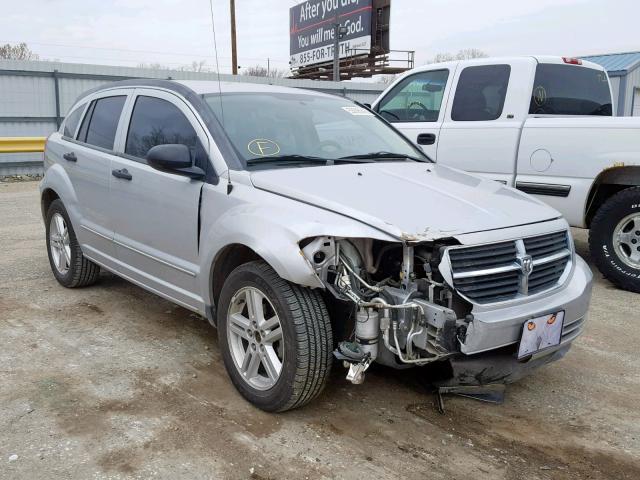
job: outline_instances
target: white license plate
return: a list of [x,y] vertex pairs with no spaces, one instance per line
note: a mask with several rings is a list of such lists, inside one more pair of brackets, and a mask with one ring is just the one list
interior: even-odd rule
[[560,344],[565,311],[544,315],[530,320],[524,323],[518,354],[518,359],[529,356],[535,353],[550,347]]

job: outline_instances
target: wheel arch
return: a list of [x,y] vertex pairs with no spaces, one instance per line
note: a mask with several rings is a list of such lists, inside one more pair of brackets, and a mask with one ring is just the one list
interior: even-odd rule
[[640,186],[640,166],[620,166],[607,169],[601,172],[594,181],[587,197],[585,212],[585,225],[589,228],[594,217],[599,208],[612,196],[621,191],[627,188]]
[[219,251],[211,265],[209,280],[210,289],[212,297],[212,305],[217,305],[220,293],[224,284],[225,280],[234,269],[246,263],[257,260],[262,260],[266,262],[266,260],[256,253],[252,248],[240,243],[233,243],[224,247]]
[[58,194],[53,188],[47,187],[42,191],[41,196],[41,211],[43,219],[45,219],[50,206],[54,200],[61,198]]
[[280,245],[280,249],[269,248],[264,244],[251,242],[249,238],[242,237],[245,241],[236,237],[233,241],[226,242],[221,248],[217,249],[209,268],[208,292],[203,292],[208,300],[206,309],[209,321],[213,323],[215,319],[215,307],[218,303],[219,296],[225,280],[233,270],[243,264],[257,260],[262,260],[267,264],[283,279],[299,285],[313,288],[324,287],[296,244],[293,250],[285,247],[286,243],[278,244],[275,240],[275,232],[272,232],[273,245]]

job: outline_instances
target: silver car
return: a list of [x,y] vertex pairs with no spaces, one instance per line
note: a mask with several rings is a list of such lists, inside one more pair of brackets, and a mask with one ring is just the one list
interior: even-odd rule
[[304,90],[236,83],[131,80],[112,84],[86,93],[74,104],[60,129],[47,139],[41,195],[49,259],[54,276],[65,288],[95,284],[102,268],[203,316],[219,329],[219,344],[230,379],[244,397],[262,410],[281,411],[302,406],[320,393],[327,380],[334,356],[347,368],[347,379],[358,384],[373,361],[396,368],[439,366],[438,386],[505,384],[518,379],[539,366],[561,358],[584,327],[591,290],[591,271],[575,252],[567,224],[555,210],[530,197],[498,183],[435,164],[388,123],[364,107],[346,99]]

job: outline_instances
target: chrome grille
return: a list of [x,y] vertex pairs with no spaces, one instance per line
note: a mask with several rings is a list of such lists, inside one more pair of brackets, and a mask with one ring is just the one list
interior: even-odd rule
[[[533,270],[529,276],[528,289],[529,294],[534,294],[548,289],[554,286],[564,271],[570,259],[570,255],[562,255],[569,250],[568,238],[566,232],[556,232],[558,233],[536,237],[532,237],[523,239],[524,244],[527,254],[531,255],[534,262],[534,266]],[[547,258],[551,256],[561,257],[554,261],[536,264],[536,260]]]
[[567,234],[565,231],[552,234],[534,237],[524,238],[523,240],[525,248],[528,254],[535,258],[547,256],[557,252],[565,248],[569,248]]
[[475,303],[485,304],[508,300],[549,290],[558,284],[562,276],[569,266],[571,258],[571,249],[567,231],[561,231],[522,239],[494,244],[466,247],[450,247],[447,252],[453,279],[453,286],[459,293]]
[[516,247],[514,242],[506,242],[498,244],[477,246],[451,251],[450,256],[452,267],[456,272],[464,272],[495,268],[511,265],[516,258]]

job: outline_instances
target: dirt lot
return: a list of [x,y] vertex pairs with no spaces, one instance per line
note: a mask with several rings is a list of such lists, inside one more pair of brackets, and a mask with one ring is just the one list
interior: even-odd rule
[[[504,406],[486,404],[459,397],[446,398],[446,415],[439,415],[418,374],[374,369],[363,386],[347,384],[342,367],[335,368],[330,384],[320,398],[304,409],[278,415],[266,414],[251,407],[237,394],[224,372],[214,330],[198,317],[107,273],[96,286],[79,290],[65,290],[49,274],[36,182],[0,184],[0,367],[0,478],[95,478],[353,479],[370,478],[436,479],[640,479],[640,296],[615,289],[597,274],[589,326],[565,359],[508,388]],[[588,259],[585,231],[574,231],[579,253]]]

